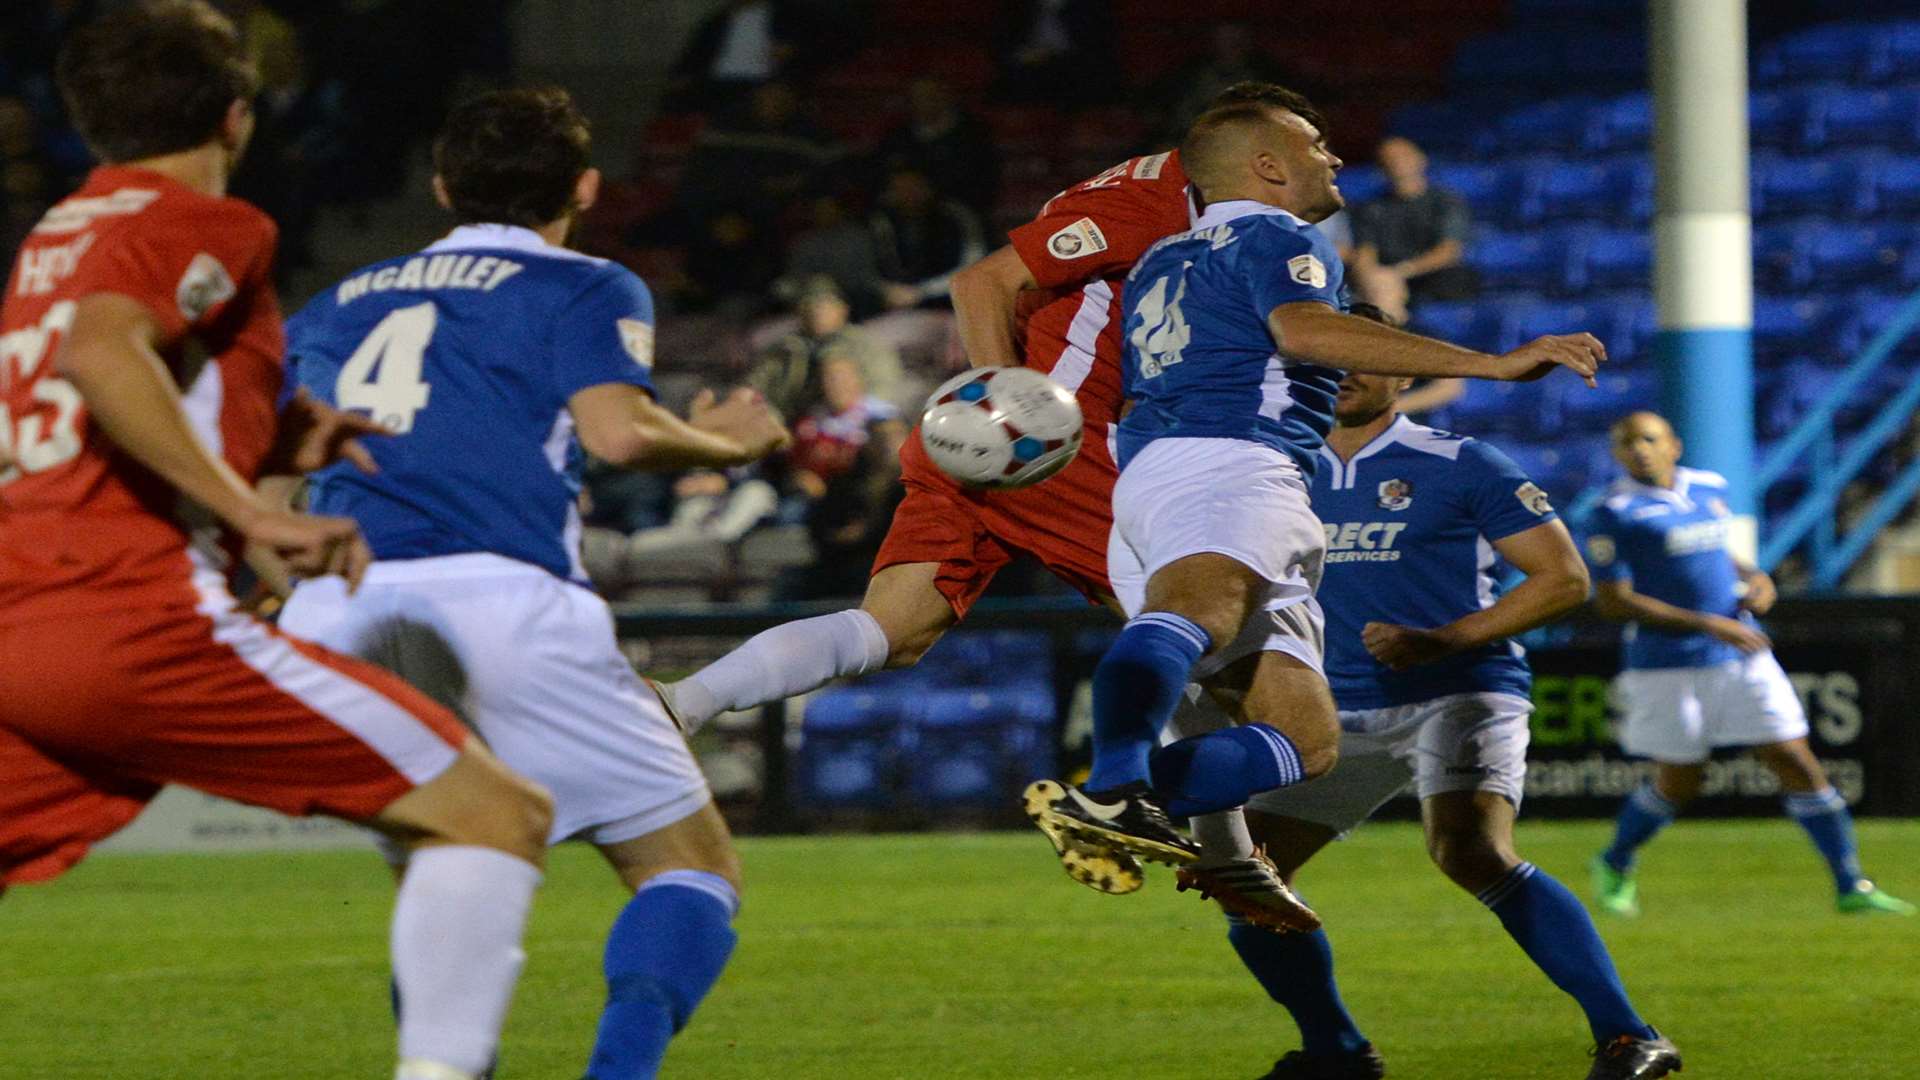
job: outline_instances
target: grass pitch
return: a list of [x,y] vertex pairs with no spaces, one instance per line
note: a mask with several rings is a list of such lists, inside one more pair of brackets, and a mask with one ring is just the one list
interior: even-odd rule
[[[1296,1041],[1291,1024],[1237,965],[1211,907],[1172,890],[1170,873],[1154,868],[1142,894],[1110,899],[1068,881],[1036,834],[927,835],[746,840],[749,888],[735,961],[668,1058],[666,1075],[714,1080],[901,1078],[1254,1078]],[[11,1079],[339,1080],[390,1075],[384,939],[392,889],[372,854],[98,857],[52,887],[17,890],[0,902],[0,1077]],[[1642,863],[1643,919],[1601,924],[1640,1009],[1683,1047],[1689,1078],[1903,1080],[1919,1077],[1920,920],[1836,917],[1823,872],[1798,829],[1779,821],[1680,823],[1651,847]],[[1414,826],[1376,825],[1324,853],[1301,880],[1333,934],[1346,1000],[1401,1080],[1531,1080],[1584,1077],[1587,1035],[1577,1009],[1528,964],[1491,916],[1426,865]],[[530,933],[529,962],[506,1037],[503,1080],[574,1080],[582,1070],[597,1014],[599,942],[623,897],[589,850],[558,851]],[[1522,853],[1585,893],[1585,859],[1606,834],[1604,824],[1522,823]],[[1862,822],[1865,861],[1897,894],[1920,895],[1920,822]]]

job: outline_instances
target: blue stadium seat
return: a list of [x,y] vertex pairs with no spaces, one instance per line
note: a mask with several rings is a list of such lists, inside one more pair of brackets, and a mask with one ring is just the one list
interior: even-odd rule
[[1756,213],[1768,217],[1815,214],[1840,215],[1857,213],[1866,204],[1858,166],[1851,160],[1839,158],[1787,158],[1756,156],[1752,163],[1752,182]]
[[826,808],[885,808],[896,802],[898,744],[904,718],[914,697],[911,693],[860,688],[823,690],[808,700],[802,724],[802,739],[795,761],[798,789],[808,805]]
[[1337,183],[1349,206],[1358,205],[1382,198],[1387,192],[1389,184],[1384,174],[1377,166],[1361,164],[1343,167],[1338,174]]
[[1900,218],[1909,218],[1920,213],[1920,157],[1898,157],[1877,159],[1870,167],[1868,184],[1870,212],[1877,216]]
[[1485,86],[1489,84],[1516,84],[1537,85],[1550,84],[1565,74],[1566,38],[1557,31],[1528,31],[1522,30],[1482,35],[1465,41],[1456,52],[1450,73],[1454,84],[1460,86]]
[[1845,80],[1868,75],[1872,69],[1876,46],[1876,30],[1871,24],[1836,23],[1817,26],[1795,33],[1760,50],[1754,69],[1757,80],[1763,83],[1821,80]]
[[1567,279],[1568,251],[1540,231],[1506,233],[1494,230],[1480,230],[1466,247],[1465,262],[1479,273],[1483,288],[1495,291],[1559,291]]
[[[1850,356],[1865,348],[1884,329],[1892,322],[1908,299],[1907,295],[1866,293],[1856,295],[1841,305],[1843,326],[1837,337],[1841,353]],[[1908,333],[1895,348],[1893,356],[1905,358],[1920,357],[1920,328]]]
[[1599,103],[1589,110],[1584,145],[1588,151],[1598,153],[1629,151],[1643,151],[1650,145],[1653,125],[1653,110],[1650,95],[1644,92],[1627,95]]
[[991,686],[1014,680],[1047,680],[1052,676],[1051,640],[1045,633],[1036,631],[998,630],[994,631],[960,631],[948,634],[930,650],[915,668],[924,680],[944,686]]
[[[1648,43],[1645,33],[1638,29],[1601,29],[1565,38],[1565,65],[1562,74],[1570,85],[1595,88],[1621,88],[1646,85],[1648,69]],[[1639,23],[1637,17],[1630,22]]]
[[1584,281],[1591,288],[1644,288],[1650,283],[1653,255],[1653,243],[1650,231],[1642,229],[1605,229],[1589,231],[1584,238]]
[[1882,30],[1879,54],[1873,59],[1870,77],[1881,82],[1920,81],[1920,22],[1904,22],[1886,25]]
[[1748,104],[1750,140],[1753,147],[1785,150],[1798,147],[1804,131],[1809,95],[1796,89],[1751,92]]
[[1807,114],[1804,144],[1810,148],[1861,145],[1903,149],[1920,147],[1920,91],[1889,89],[1843,88],[1823,92],[1815,97]]
[[1764,295],[1755,297],[1754,308],[1753,339],[1756,351],[1774,356],[1785,356],[1811,353],[1830,354],[1836,347],[1832,330],[1833,316],[1826,302],[1816,298],[1771,296]]
[[1591,389],[1571,380],[1554,380],[1561,389],[1561,412],[1569,428],[1577,430],[1602,430],[1620,416],[1639,409],[1658,409],[1659,381],[1656,372],[1650,369],[1614,370],[1610,365],[1597,377],[1598,389]]
[[1387,127],[1390,133],[1403,136],[1415,142],[1431,155],[1442,156],[1475,152],[1488,117],[1497,113],[1500,107],[1498,99],[1461,99],[1415,103],[1400,107],[1391,114]]
[[1642,222],[1651,216],[1652,176],[1651,162],[1637,157],[1613,162],[1562,162],[1545,164],[1534,168],[1523,213],[1532,221],[1585,217],[1613,225]]
[[1513,348],[1541,336],[1587,331],[1603,338],[1609,333],[1613,313],[1610,309],[1569,302],[1538,302],[1512,305],[1504,308],[1501,345],[1502,351]]
[[1562,415],[1554,379],[1522,383],[1472,380],[1468,382],[1465,394],[1449,406],[1451,423],[1466,434],[1501,433],[1527,436],[1550,436],[1562,429]]
[[1905,227],[1827,224],[1806,230],[1802,240],[1805,263],[1805,284],[1819,291],[1827,291],[1838,285],[1884,283],[1897,279],[1903,254],[1910,238]]
[[1493,306],[1474,301],[1430,301],[1421,304],[1412,312],[1411,327],[1416,332],[1442,340],[1485,351],[1495,349],[1500,341],[1500,314]]
[[1056,699],[1047,681],[1023,681],[989,688],[929,691],[918,698],[914,705],[915,737],[905,759],[907,789],[917,803],[931,805],[966,805],[986,809],[1010,806],[1026,783],[1049,774],[1054,762],[1053,723]]
[[[1451,191],[1461,196],[1470,206],[1477,220],[1489,223],[1501,223],[1511,220],[1524,179],[1524,172],[1519,168],[1503,163],[1435,162],[1429,167],[1428,180],[1434,187]],[[1345,186],[1343,170],[1342,187],[1344,193]]]
[[1784,291],[1796,288],[1806,279],[1803,233],[1818,226],[1798,219],[1757,223],[1753,229],[1752,244],[1756,285],[1763,289]]
[[1507,153],[1578,150],[1586,143],[1590,112],[1599,102],[1585,96],[1547,101],[1521,108],[1501,116],[1495,127],[1499,149]]

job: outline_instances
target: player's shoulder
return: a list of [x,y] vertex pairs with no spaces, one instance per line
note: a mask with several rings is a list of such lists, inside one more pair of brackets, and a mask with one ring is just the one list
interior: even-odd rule
[[1688,489],[1705,488],[1714,488],[1724,490],[1729,487],[1729,482],[1723,474],[1709,470],[1681,467],[1677,467],[1676,472],[1678,477]]
[[1482,459],[1481,443],[1470,437],[1442,429],[1420,424],[1402,416],[1395,424],[1391,432],[1395,449],[1405,453],[1435,458],[1451,463],[1463,461],[1478,462]]
[[1041,216],[1075,210],[1099,210],[1103,208],[1127,206],[1136,210],[1156,211],[1183,221],[1188,217],[1187,177],[1179,163],[1177,151],[1166,151],[1126,159],[1060,192],[1043,207]]

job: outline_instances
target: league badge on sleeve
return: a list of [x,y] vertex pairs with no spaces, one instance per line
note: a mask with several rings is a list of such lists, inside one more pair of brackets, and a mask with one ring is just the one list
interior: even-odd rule
[[650,371],[654,363],[654,330],[651,325],[638,319],[622,318],[615,321],[623,348],[642,369]]
[[1529,480],[1515,490],[1515,496],[1528,510],[1536,515],[1543,516],[1553,510],[1547,493]]
[[176,288],[176,299],[182,318],[189,323],[195,323],[210,310],[236,295],[236,285],[219,259],[209,253],[201,252],[192,259]]
[[1311,253],[1306,253],[1292,257],[1287,263],[1291,279],[1297,283],[1314,288],[1324,288],[1327,283],[1327,272],[1323,263]]
[[1083,217],[1057,231],[1048,240],[1047,249],[1055,257],[1062,260],[1071,260],[1106,250],[1108,244],[1102,232],[1091,218]]
[[[1378,484],[1378,506],[1389,511],[1399,511],[1407,509],[1412,501],[1413,487],[1410,482],[1400,479],[1391,479]],[[1299,258],[1310,258],[1310,256],[1302,256]]]

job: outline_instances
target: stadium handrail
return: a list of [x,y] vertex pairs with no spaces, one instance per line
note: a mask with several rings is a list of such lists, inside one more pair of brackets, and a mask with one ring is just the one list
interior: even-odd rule
[[[1848,445],[1831,467],[1818,469],[1811,488],[1762,543],[1758,556],[1761,568],[1770,572],[1817,529],[1830,530],[1843,491],[1874,459],[1876,454],[1905,430],[1920,405],[1920,372],[1884,403],[1870,422]],[[1836,414],[1885,363],[1902,340],[1920,324],[1920,291],[1916,291],[1855,359],[1822,399],[1761,462],[1754,478],[1755,490],[1763,493],[1823,438],[1831,438]],[[1892,521],[1920,492],[1920,462],[1910,463],[1873,502],[1844,538],[1814,545],[1811,583],[1816,590],[1832,590],[1870,545],[1877,531]]]

